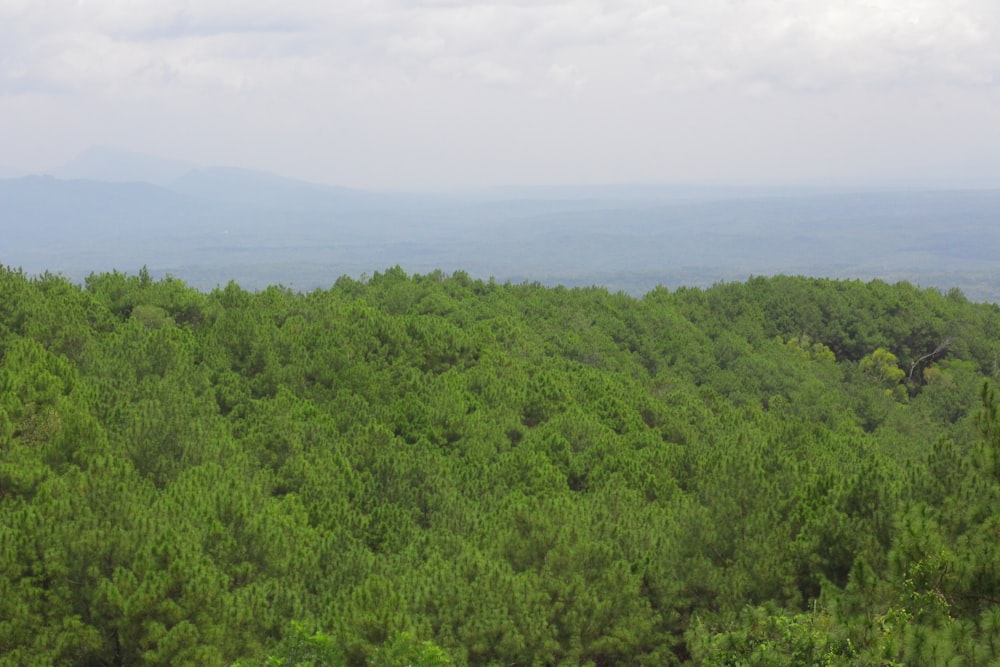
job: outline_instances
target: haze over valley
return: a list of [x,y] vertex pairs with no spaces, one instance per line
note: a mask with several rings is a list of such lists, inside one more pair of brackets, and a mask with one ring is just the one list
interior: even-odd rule
[[907,280],[927,286],[959,287],[974,299],[999,300],[1000,278],[995,262],[1000,244],[1000,192],[992,190],[741,188],[646,185],[481,188],[446,192],[390,193],[320,185],[263,172],[236,168],[199,166],[103,147],[87,151],[52,174],[0,179],[0,262],[32,273],[59,272],[79,282],[92,271],[116,270],[134,273],[146,265],[153,275],[171,274],[203,290],[234,280],[251,289],[279,283],[300,291],[329,286],[341,275],[357,277],[398,265],[408,272],[465,271],[474,277],[573,286],[601,285],[639,295],[657,286],[704,285],[778,273],[865,279]]

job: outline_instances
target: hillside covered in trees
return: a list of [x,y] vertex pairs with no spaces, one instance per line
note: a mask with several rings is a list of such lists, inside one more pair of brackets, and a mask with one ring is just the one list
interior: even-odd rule
[[465,273],[408,275],[398,268],[303,294],[276,286],[250,293],[234,283],[205,294],[176,279],[114,273],[91,275],[81,287],[61,277],[0,268],[0,664],[5,665],[643,665],[1000,665],[1000,420],[993,385],[1000,367],[1000,308],[913,285],[787,277],[758,278],[701,289],[654,290],[639,299],[598,289],[569,289],[471,280]]

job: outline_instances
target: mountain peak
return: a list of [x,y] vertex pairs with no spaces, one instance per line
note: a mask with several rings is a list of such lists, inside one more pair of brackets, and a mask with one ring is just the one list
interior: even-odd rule
[[62,179],[83,179],[114,182],[145,182],[165,187],[199,165],[185,161],[167,158],[106,146],[96,146],[87,149],[62,166],[53,171],[54,175]]

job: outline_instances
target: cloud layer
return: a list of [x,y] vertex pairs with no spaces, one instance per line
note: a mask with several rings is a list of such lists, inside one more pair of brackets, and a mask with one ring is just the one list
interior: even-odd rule
[[1000,5],[989,1],[942,2],[847,0],[830,4],[800,0],[745,0],[573,2],[320,2],[293,0],[280,3],[250,1],[99,0],[53,1],[17,0],[0,6],[0,61],[5,94],[26,90],[180,86],[243,89],[328,81],[330,68],[361,67],[377,77],[382,68],[414,76],[466,76],[489,85],[544,86],[548,82],[579,88],[585,81],[626,74],[637,85],[704,86],[733,83],[808,91],[848,85],[904,85],[923,80],[963,85],[993,85],[1000,74]]
[[[593,125],[587,114],[604,114],[617,123],[650,123],[653,116],[621,107],[666,107],[683,110],[695,98],[708,105],[720,99],[745,101],[751,114],[756,100],[781,99],[784,111],[810,108],[810,96],[846,96],[840,101],[895,91],[957,90],[993,103],[1000,80],[1000,5],[992,0],[841,0],[832,3],[809,0],[595,0],[559,1],[339,0],[336,4],[314,0],[8,0],[0,5],[0,104],[24,111],[28,103],[10,98],[61,99],[87,114],[116,103],[140,113],[152,108],[180,123],[195,117],[197,108],[228,113],[244,108],[247,131],[269,116],[293,136],[297,125],[317,133],[324,113],[363,137],[384,132],[398,140],[407,133],[451,126],[463,141],[478,142],[462,134],[509,121],[511,134],[531,135],[531,123],[566,124],[582,133]],[[465,110],[476,118],[455,126],[453,115]],[[497,157],[517,161],[517,152],[509,147]]]

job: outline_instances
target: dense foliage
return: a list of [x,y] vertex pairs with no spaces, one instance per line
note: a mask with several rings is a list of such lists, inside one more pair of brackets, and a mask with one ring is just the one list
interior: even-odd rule
[[276,286],[251,294],[233,283],[205,295],[176,280],[102,273],[77,286],[60,277],[0,269],[0,662],[4,665],[665,665],[953,665],[1000,665],[1000,418],[992,387],[1000,356],[1000,308],[913,286],[777,277],[700,289],[656,290],[639,299],[598,289],[564,289],[471,280],[466,274],[409,276],[397,268],[303,295]]

